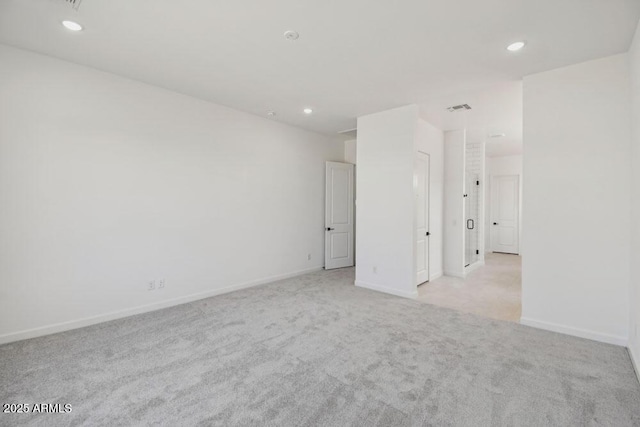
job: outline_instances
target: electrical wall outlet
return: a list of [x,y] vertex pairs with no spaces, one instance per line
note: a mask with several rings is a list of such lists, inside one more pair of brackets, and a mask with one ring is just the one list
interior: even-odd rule
[[373,273],[376,274],[377,274],[377,266],[373,266]]
[[311,254],[308,254],[307,259],[310,260],[311,260]]
[[156,284],[155,280],[152,280],[148,282],[148,290],[151,291],[156,289]]
[[165,279],[160,279],[158,283],[158,289],[163,289],[165,286]]

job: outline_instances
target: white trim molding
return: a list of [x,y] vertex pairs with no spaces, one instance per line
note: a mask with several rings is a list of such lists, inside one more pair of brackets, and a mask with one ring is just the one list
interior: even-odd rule
[[601,342],[625,347],[628,345],[628,341],[627,337],[617,336],[568,326],[549,322],[541,321],[529,318],[521,317],[520,322],[523,325],[545,330],[583,338]]
[[437,279],[443,276],[443,272],[441,271],[438,272],[433,274],[429,276],[429,281],[432,281]]
[[355,286],[375,291],[380,292],[411,299],[416,299],[418,296],[417,288],[412,292],[408,292],[395,289],[387,287],[356,280],[355,283],[354,281]]
[[444,275],[447,276],[461,278],[463,279],[466,278],[466,274],[463,272],[456,272],[444,271]]
[[193,294],[149,304],[74,320],[49,325],[11,333],[0,336],[0,344],[4,344],[13,342],[57,333],[80,328],[109,321],[158,310],[191,302],[235,291],[265,284],[322,270],[324,267],[316,267],[308,269],[301,270],[238,284],[218,289]]
[[640,383],[640,354],[637,354],[633,345],[629,345],[628,350],[630,358],[638,380]]
[[485,261],[483,260],[479,260],[474,263],[469,265],[470,266],[465,267],[465,271],[464,273],[465,277],[470,273],[478,268],[483,266],[485,265]]

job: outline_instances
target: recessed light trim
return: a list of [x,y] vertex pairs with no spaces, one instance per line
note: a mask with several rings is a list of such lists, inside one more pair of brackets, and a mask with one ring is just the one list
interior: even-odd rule
[[512,43],[511,44],[507,46],[507,50],[514,52],[518,51],[525,47],[526,43],[525,41],[520,41]]
[[299,33],[295,31],[289,30],[290,31],[285,31],[284,36],[287,40],[294,41],[298,39],[299,37]]
[[312,114],[313,112],[314,111],[310,108],[307,108],[303,109],[303,112],[308,115]]
[[80,31],[83,29],[82,25],[76,22],[68,20],[64,20],[63,22],[62,20],[62,25],[66,28],[71,31],[76,31],[74,32]]

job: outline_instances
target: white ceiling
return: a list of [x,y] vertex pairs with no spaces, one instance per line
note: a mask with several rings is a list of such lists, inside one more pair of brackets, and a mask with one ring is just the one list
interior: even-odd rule
[[[432,105],[428,102],[519,80],[522,76],[627,50],[640,14],[640,0],[341,0],[239,0],[227,1],[205,0],[83,0],[77,13],[63,0],[1,0],[0,5],[0,42],[54,56],[260,115],[272,109],[278,113],[274,120],[328,134],[355,127],[355,117],[411,103]],[[86,27],[81,33],[71,33],[59,24],[62,19],[74,19]],[[504,49],[508,43],[525,38],[529,44],[523,51],[513,55]],[[300,39],[293,43],[282,36],[285,30],[298,30]],[[305,107],[313,108],[315,113],[307,117],[300,111]]]
[[[490,157],[522,154],[522,139],[523,127],[522,82],[519,80],[497,84],[478,90],[431,99],[421,105],[421,117],[443,130],[467,129],[467,138],[471,141],[486,141],[486,154]],[[449,112],[446,107],[467,103],[473,109]],[[490,136],[504,134],[501,138]]]

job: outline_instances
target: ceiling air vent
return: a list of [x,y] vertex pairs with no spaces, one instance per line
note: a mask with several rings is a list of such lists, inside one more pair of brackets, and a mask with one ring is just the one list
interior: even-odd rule
[[65,0],[66,3],[70,5],[76,10],[78,10],[82,1],[83,0]]
[[453,112],[466,110],[470,110],[472,108],[467,104],[459,104],[461,105],[457,105],[449,107],[446,109],[450,112]]

